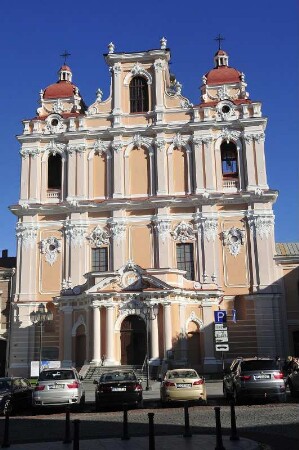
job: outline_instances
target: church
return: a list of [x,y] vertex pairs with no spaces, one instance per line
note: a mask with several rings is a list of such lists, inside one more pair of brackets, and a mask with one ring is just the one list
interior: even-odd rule
[[[282,288],[279,282],[281,270],[275,262],[274,222],[273,205],[279,193],[268,186],[264,150],[267,119],[263,116],[261,103],[248,94],[244,73],[230,65],[228,53],[219,47],[203,75],[197,104],[193,104],[183,95],[182,85],[170,71],[171,53],[163,37],[155,50],[117,53],[114,43],[110,43],[104,58],[111,81],[110,95],[106,100],[98,88],[94,104],[86,105],[73,79],[72,69],[65,62],[58,72],[58,80],[40,91],[40,105],[34,117],[23,121],[23,132],[18,138],[22,163],[19,202],[9,208],[16,216],[17,255],[16,290],[12,305],[9,374],[29,375],[31,361],[46,360],[60,361],[63,366],[105,366],[128,365],[141,366],[148,361],[152,370],[163,363],[171,367],[191,366],[203,373],[220,372],[223,360],[228,361],[237,356],[266,356],[285,355],[288,347]],[[39,325],[31,320],[40,306],[51,313],[51,320]],[[223,328],[214,326],[219,311],[225,319]]]

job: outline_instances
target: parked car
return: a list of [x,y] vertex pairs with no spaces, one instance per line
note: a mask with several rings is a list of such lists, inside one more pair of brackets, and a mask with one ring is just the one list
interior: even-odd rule
[[289,387],[290,391],[292,397],[298,397],[299,395],[299,365],[295,364],[294,364],[290,372],[287,377],[286,382],[286,383]]
[[82,409],[85,403],[85,391],[82,380],[75,368],[60,368],[58,369],[46,369],[41,372],[38,378],[36,387],[33,392],[33,407],[37,408],[55,406],[70,405]]
[[142,407],[143,403],[143,390],[141,382],[133,371],[118,370],[116,371],[110,371],[102,374],[99,380],[93,380],[96,385],[95,394],[95,400],[96,412],[107,406],[122,406],[126,404],[129,406],[135,406]]
[[17,411],[23,410],[31,408],[32,396],[32,391],[33,389],[30,383],[27,379],[19,377],[5,377],[0,379],[0,412],[5,415],[8,411],[11,415],[12,414]]
[[223,387],[224,396],[228,399],[233,399],[236,403],[245,399],[275,399],[282,402],[286,401],[286,389],[282,372],[280,368],[280,363],[277,359],[253,357],[251,358],[238,358],[233,361],[229,369],[224,370]]
[[207,405],[207,397],[205,379],[192,369],[182,369],[171,370],[167,371],[161,384],[160,393],[160,397],[162,406],[170,402],[185,401],[196,401]]

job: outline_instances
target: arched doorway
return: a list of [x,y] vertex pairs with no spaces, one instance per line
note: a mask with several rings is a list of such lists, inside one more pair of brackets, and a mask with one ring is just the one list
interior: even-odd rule
[[76,367],[78,368],[83,366],[85,362],[86,356],[86,339],[85,328],[82,324],[77,328],[76,332],[75,353],[75,357]]
[[199,366],[201,359],[201,349],[200,334],[200,330],[198,324],[193,321],[189,323],[188,328],[188,339],[187,343],[188,355],[188,362],[191,367],[196,368]]
[[121,365],[142,365],[144,361],[146,353],[146,326],[144,321],[141,317],[134,315],[130,315],[125,318],[122,323],[120,332],[121,334]]

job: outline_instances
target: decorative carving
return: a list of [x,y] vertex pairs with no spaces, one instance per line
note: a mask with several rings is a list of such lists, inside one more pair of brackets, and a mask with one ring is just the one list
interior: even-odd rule
[[194,145],[201,144],[210,144],[213,140],[213,136],[211,135],[204,135],[200,136],[194,136],[192,137],[192,141]]
[[32,156],[32,158],[35,158],[39,153],[40,155],[40,149],[38,147],[32,148],[22,147],[20,151],[21,156],[25,159],[30,156]]
[[247,219],[250,229],[255,233],[262,239],[265,237],[267,239],[273,230],[274,226],[274,215],[264,214],[256,215],[258,214],[251,214],[247,216]]
[[38,225],[34,223],[26,223],[18,222],[16,225],[16,236],[19,242],[23,243],[22,244],[25,248],[29,248],[29,247],[33,248],[36,242],[37,237]]
[[167,47],[167,39],[164,37],[162,37],[160,41],[160,46],[161,50],[165,50]]
[[96,92],[96,100],[97,102],[101,102],[102,100],[103,93],[101,89],[99,87]]
[[158,217],[153,220],[154,224],[154,228],[160,236],[163,243],[165,241],[171,230],[171,219],[159,218]]
[[121,64],[119,63],[115,63],[112,68],[111,70],[112,70],[114,74],[119,75],[121,72]]
[[179,149],[184,146],[186,146],[187,142],[185,139],[183,139],[180,133],[177,133],[175,137],[173,139],[172,143],[174,147]]
[[112,149],[117,153],[123,148],[124,144],[122,141],[114,141],[110,144],[112,145]]
[[171,234],[174,240],[177,241],[184,243],[190,240],[195,240],[195,231],[191,225],[183,221],[176,226],[174,230]]
[[204,235],[208,242],[212,240],[214,242],[217,235],[218,229],[218,219],[216,218],[206,218],[203,223]]
[[76,197],[72,197],[68,196],[66,199],[66,200],[69,204],[71,206],[75,208],[77,208],[79,205],[79,199]]
[[104,152],[106,153],[110,145],[110,141],[108,142],[103,141],[99,139],[94,143],[93,148],[95,153],[100,155]]
[[100,247],[104,245],[109,245],[110,241],[111,234],[107,231],[109,230],[104,229],[99,225],[97,225],[91,233],[89,237],[88,238],[90,242],[90,244],[94,246],[95,247]]
[[113,54],[115,49],[115,46],[113,42],[110,42],[108,45],[108,50],[109,54]]
[[236,100],[239,96],[241,91],[239,90],[235,91],[233,95],[230,95],[228,91],[228,89],[226,85],[223,85],[217,89],[217,94],[218,95],[214,96],[209,92],[209,89],[207,89],[206,96],[211,100],[215,101],[220,100],[220,101],[225,100]]
[[180,106],[185,109],[192,108],[193,106],[193,105],[187,98],[183,98],[180,103]]
[[154,63],[154,67],[156,71],[162,71],[164,68],[164,64],[163,60],[159,59],[157,59]]
[[52,236],[45,239],[40,242],[40,249],[42,254],[45,254],[45,258],[48,263],[52,266],[57,259],[58,253],[62,252],[61,251],[61,241],[56,238],[56,237]]
[[129,80],[130,80],[132,76],[140,75],[145,77],[149,86],[150,85],[152,84],[152,77],[150,73],[139,63],[137,62],[132,68],[130,72],[130,73],[127,74],[124,80],[124,84],[127,85],[129,84]]
[[64,152],[66,145],[66,144],[57,143],[53,140],[51,140],[48,144],[45,149],[45,151],[47,151],[55,156],[57,154],[63,155],[61,154]]
[[256,142],[260,143],[260,142],[265,140],[265,134],[264,132],[250,133],[245,133],[244,131],[243,136],[245,141],[248,142],[256,141]]
[[240,252],[241,246],[242,245],[244,245],[245,231],[235,227],[233,227],[230,229],[222,232],[223,238],[223,244],[228,247],[231,254],[236,257]]
[[152,140],[149,138],[143,137],[138,133],[133,136],[132,143],[134,148],[139,148],[143,145],[147,147],[151,146]]
[[67,149],[67,153],[70,154],[77,153],[81,155],[86,151],[86,147],[85,144],[81,144],[73,145],[68,144]]
[[108,225],[112,236],[117,245],[119,245],[122,240],[124,240],[126,233],[126,224],[124,220],[120,221],[115,220],[111,220]]
[[[50,114],[46,119],[45,122],[45,126],[44,131],[43,129],[44,134],[50,134],[48,133],[55,134],[65,132],[67,127],[66,124],[64,124],[63,120],[59,114],[57,114],[60,111],[55,111],[56,114]],[[60,100],[57,100],[55,104],[54,103],[55,108],[58,108],[63,110],[63,106]]]
[[73,223],[69,220],[66,220],[64,226],[64,231],[66,238],[74,247],[78,246],[81,247],[87,234],[87,224],[79,223]]
[[162,151],[166,143],[165,139],[161,138],[156,138],[154,142],[156,147],[159,151]]
[[227,128],[223,128],[218,134],[218,137],[220,137],[224,139],[228,143],[231,141],[237,141],[239,138],[241,134],[241,132],[235,130],[231,130]]
[[173,79],[170,84],[169,89],[168,87],[167,93],[172,96],[181,95],[182,88],[182,84],[175,79]]

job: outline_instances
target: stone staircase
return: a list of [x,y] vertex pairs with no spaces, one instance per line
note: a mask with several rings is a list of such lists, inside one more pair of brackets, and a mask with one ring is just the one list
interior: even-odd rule
[[92,383],[94,379],[98,379],[103,373],[116,370],[133,370],[141,381],[146,381],[146,372],[141,365],[133,365],[101,366],[89,365],[85,365],[80,369],[80,374],[83,378],[85,382],[90,382]]

